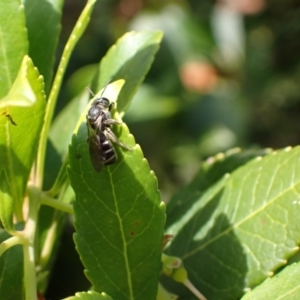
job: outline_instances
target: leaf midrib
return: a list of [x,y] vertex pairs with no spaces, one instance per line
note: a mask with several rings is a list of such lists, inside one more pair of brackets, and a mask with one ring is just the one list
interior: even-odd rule
[[129,299],[134,299],[133,292],[132,282],[130,273],[130,269],[129,265],[127,249],[127,244],[125,236],[124,227],[123,229],[122,221],[120,217],[119,208],[114,186],[112,175],[112,173],[108,167],[108,173],[109,175],[112,188],[112,195],[116,209],[116,213],[119,224],[123,246],[123,254],[125,263],[125,267],[127,275],[127,279],[129,292]]

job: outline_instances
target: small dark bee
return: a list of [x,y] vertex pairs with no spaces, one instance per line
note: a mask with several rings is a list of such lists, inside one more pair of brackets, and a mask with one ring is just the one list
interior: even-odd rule
[[92,104],[86,116],[87,121],[88,135],[88,140],[90,156],[91,162],[96,172],[101,172],[103,165],[109,165],[115,163],[117,159],[116,153],[112,143],[117,144],[127,150],[132,150],[117,139],[117,138],[111,129],[111,125],[116,124],[123,124],[112,118],[110,112],[113,106],[108,99],[102,96],[108,84],[107,83],[100,97],[95,99]]

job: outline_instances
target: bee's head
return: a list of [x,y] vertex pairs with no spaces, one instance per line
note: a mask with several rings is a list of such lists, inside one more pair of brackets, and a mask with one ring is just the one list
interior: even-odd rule
[[95,99],[94,103],[93,104],[93,105],[98,106],[100,106],[104,108],[105,109],[111,108],[110,107],[111,105],[109,100],[107,98],[103,97]]

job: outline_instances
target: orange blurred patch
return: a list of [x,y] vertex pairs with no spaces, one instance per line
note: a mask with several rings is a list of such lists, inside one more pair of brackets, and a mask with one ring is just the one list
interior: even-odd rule
[[182,83],[186,89],[193,91],[202,92],[209,92],[214,89],[217,83],[218,77],[216,69],[211,64],[204,62],[195,61],[191,61],[186,63],[181,66],[180,71],[180,76]]
[[264,0],[220,0],[219,3],[221,5],[226,6],[231,9],[245,15],[255,14],[260,12],[265,9],[266,5],[266,1]]

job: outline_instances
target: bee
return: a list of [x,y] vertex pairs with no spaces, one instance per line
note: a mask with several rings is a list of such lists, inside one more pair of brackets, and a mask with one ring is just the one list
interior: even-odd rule
[[[91,162],[96,172],[101,172],[103,165],[109,165],[115,163],[117,159],[117,155],[114,148],[113,143],[114,143],[127,150],[132,150],[121,142],[117,138],[111,129],[113,124],[122,124],[122,122],[119,122],[111,117],[111,111],[113,104],[106,98],[102,96],[109,82],[108,82],[105,87],[100,97],[95,99],[92,104],[86,116],[88,133],[88,137],[87,141],[89,145],[89,150]],[[93,96],[95,95],[90,91]]]

